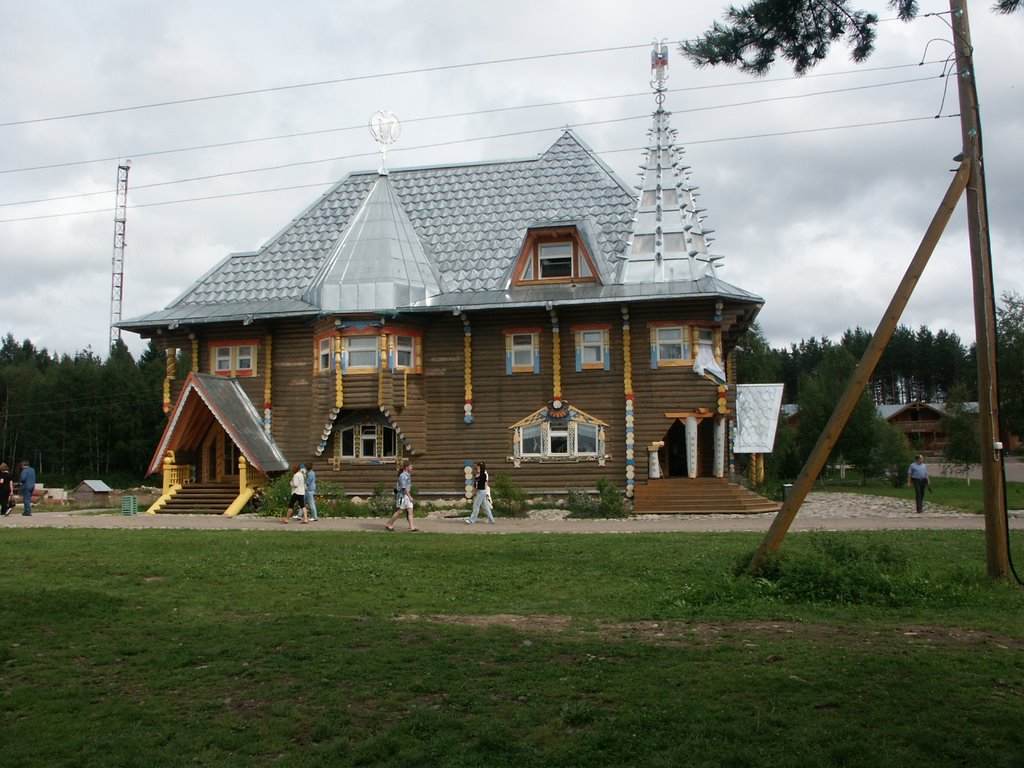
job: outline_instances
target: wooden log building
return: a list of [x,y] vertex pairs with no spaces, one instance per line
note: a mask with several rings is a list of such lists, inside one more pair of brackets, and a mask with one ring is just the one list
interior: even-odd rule
[[[378,482],[390,486],[402,457],[415,460],[415,484],[421,496],[469,494],[469,465],[483,459],[492,473],[507,473],[529,493],[564,493],[568,487],[590,488],[606,477],[635,501],[635,511],[742,511],[728,481],[731,431],[735,423],[734,349],[764,303],[761,298],[721,280],[695,187],[664,108],[664,61],[656,49],[654,68],[656,99],[639,196],[570,129],[536,159],[353,173],[329,190],[258,251],[227,256],[166,309],[122,322],[121,327],[155,340],[167,353],[164,405],[169,421],[150,470],[164,473],[164,496],[153,508],[171,510],[174,497],[219,485],[225,490],[218,510],[234,515],[258,486],[293,463],[315,461],[319,480],[341,482],[349,493],[366,495]],[[175,371],[179,349],[187,352],[191,369],[184,381]]]

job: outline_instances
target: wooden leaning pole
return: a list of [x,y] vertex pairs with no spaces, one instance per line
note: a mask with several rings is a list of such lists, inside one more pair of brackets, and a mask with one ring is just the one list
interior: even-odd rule
[[825,464],[887,346],[914,289],[951,216],[971,177],[971,162],[965,159],[961,163],[890,303],[832,414],[765,537],[757,549],[749,567],[751,573],[757,571],[767,554],[778,549],[799,509]]

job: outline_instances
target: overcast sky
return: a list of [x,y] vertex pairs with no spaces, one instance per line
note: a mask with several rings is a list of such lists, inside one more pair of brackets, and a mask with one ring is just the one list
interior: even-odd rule
[[[402,134],[387,156],[391,168],[531,157],[541,153],[570,125],[627,183],[636,184],[651,111],[649,50],[652,39],[682,40],[697,36],[719,17],[725,1],[521,0],[515,3],[317,0],[174,0],[39,0],[4,4],[0,22],[0,262],[3,266],[0,331],[62,355],[88,348],[105,358],[109,335],[117,158],[131,158],[121,316],[125,319],[164,307],[227,254],[259,248],[345,174],[380,165],[366,122],[376,110],[391,110],[402,122]],[[760,81],[727,69],[694,70],[671,46],[668,107],[717,239],[711,251],[725,257],[721,278],[765,298],[760,324],[775,347],[814,336],[837,339],[847,327],[875,328],[949,183],[960,146],[956,84],[942,77],[951,50],[947,0],[922,0],[922,18],[904,25],[878,0],[863,0],[880,18],[876,53],[863,65],[853,64],[845,47],[834,48],[826,64],[800,79],[782,62]],[[997,17],[986,2],[969,4],[983,122],[996,292],[1024,291],[1024,217],[1020,201],[1024,167],[1024,13]],[[901,322],[956,331],[967,345],[975,339],[965,214],[961,203]],[[145,347],[137,335],[123,334],[135,354]]]

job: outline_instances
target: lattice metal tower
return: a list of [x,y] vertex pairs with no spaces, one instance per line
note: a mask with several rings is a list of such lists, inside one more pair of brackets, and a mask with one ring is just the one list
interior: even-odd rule
[[114,229],[112,268],[109,338],[109,348],[113,346],[121,337],[121,331],[117,326],[121,319],[121,314],[123,291],[123,272],[124,262],[128,177],[131,161],[126,159],[118,168]]

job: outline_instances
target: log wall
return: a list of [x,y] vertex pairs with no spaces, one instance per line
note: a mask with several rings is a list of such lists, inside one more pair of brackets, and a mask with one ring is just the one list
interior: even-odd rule
[[[622,311],[618,303],[557,308],[560,348],[561,399],[606,424],[606,463],[591,461],[512,463],[512,425],[549,403],[555,394],[551,313],[543,309],[515,309],[468,314],[472,337],[472,423],[465,423],[464,332],[463,320],[450,314],[426,315],[402,324],[422,331],[422,373],[344,374],[342,415],[352,409],[379,410],[400,430],[411,450],[405,451],[415,462],[415,485],[421,492],[459,496],[465,488],[464,463],[485,460],[492,475],[505,472],[529,492],[563,492],[569,487],[591,488],[604,476],[620,489],[626,486],[626,440]],[[237,324],[203,327],[199,339],[200,371],[210,372],[210,343],[259,338],[257,375],[237,379],[262,414],[267,373],[262,339],[272,334],[271,398],[273,406],[273,438],[290,463],[315,461],[320,482],[340,482],[349,493],[366,494],[380,481],[389,486],[394,482],[395,464],[344,463],[336,470],[331,466],[336,432],[320,458],[314,453],[335,402],[335,374],[317,371],[316,333],[325,329],[299,320],[282,320],[260,327]],[[690,301],[649,302],[629,305],[635,429],[634,459],[637,484],[645,482],[648,474],[648,444],[662,439],[675,420],[665,415],[703,408],[717,412],[717,384],[694,373],[690,366],[650,368],[650,322],[700,323],[722,329],[725,356],[735,344],[737,315],[726,308],[723,319],[716,322],[713,298]],[[575,325],[607,327],[611,351],[610,370],[575,370]],[[506,331],[536,330],[540,348],[540,373],[506,373]],[[700,427],[700,474],[712,474],[712,418]],[[164,336],[168,345],[191,349],[187,334]],[[728,418],[733,419],[736,392],[731,381],[727,397]],[[172,402],[178,397],[184,377],[172,386]]]

